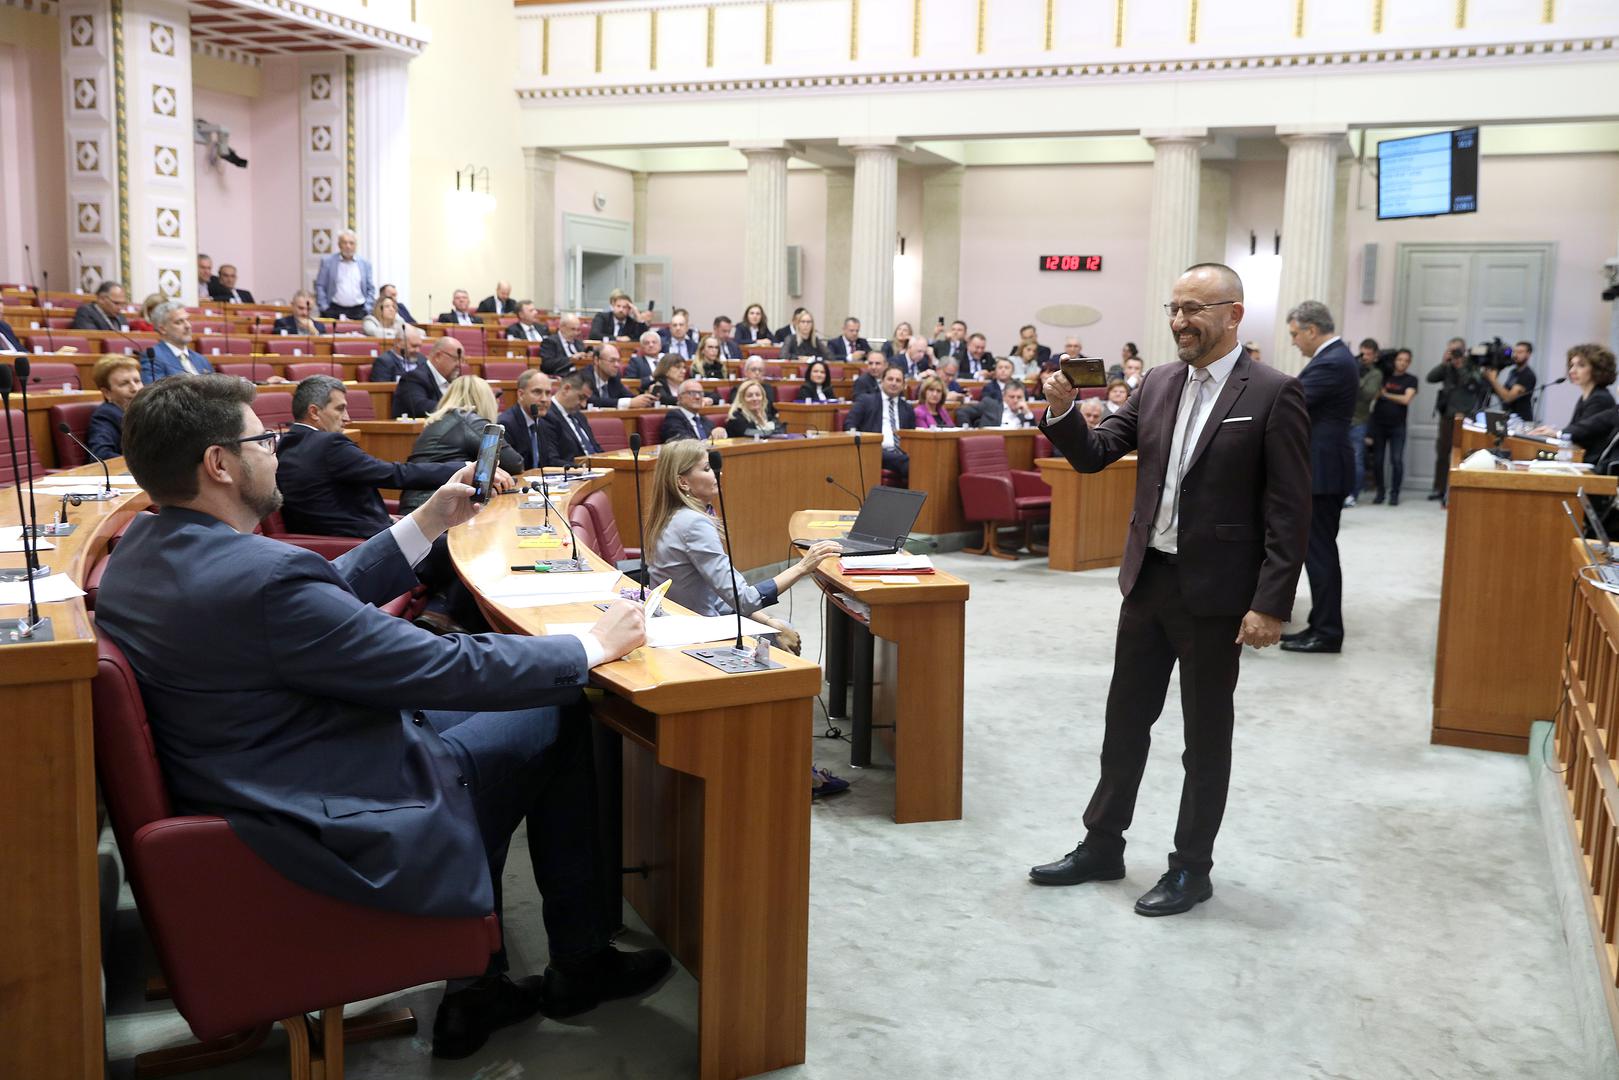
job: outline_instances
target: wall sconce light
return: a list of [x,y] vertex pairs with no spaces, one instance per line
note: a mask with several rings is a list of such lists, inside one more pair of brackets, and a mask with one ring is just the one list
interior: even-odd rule
[[1279,230],[1274,233],[1274,254],[1278,256],[1280,255],[1281,241]]
[[1255,232],[1251,228],[1250,233],[1250,256],[1256,255],[1257,251],[1257,237]]
[[447,232],[453,243],[471,250],[484,243],[486,219],[495,211],[496,203],[490,191],[490,178],[488,167],[479,168],[470,164],[456,171],[454,190],[445,193]]
[[898,255],[903,256],[905,255],[905,247],[906,243],[905,238],[902,234],[898,236]]

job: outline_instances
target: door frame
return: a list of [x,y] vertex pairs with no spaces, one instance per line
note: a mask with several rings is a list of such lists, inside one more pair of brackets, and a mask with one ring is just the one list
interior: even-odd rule
[[[1395,337],[1401,332],[1407,315],[1407,294],[1403,286],[1408,274],[1411,258],[1413,254],[1502,253],[1522,252],[1542,254],[1543,269],[1534,338],[1538,357],[1546,337],[1546,328],[1552,297],[1552,281],[1556,263],[1556,241],[1539,242],[1399,242],[1396,246],[1395,275],[1393,284],[1394,305],[1390,327],[1391,337]],[[1466,337],[1466,327],[1457,335]],[[1537,378],[1543,373],[1537,370]]]

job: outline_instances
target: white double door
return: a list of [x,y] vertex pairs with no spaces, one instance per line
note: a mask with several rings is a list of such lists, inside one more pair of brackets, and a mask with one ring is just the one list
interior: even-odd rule
[[[1543,315],[1549,308],[1550,271],[1555,257],[1555,244],[1401,244],[1397,250],[1394,339],[1390,346],[1411,348],[1414,355],[1411,373],[1421,380],[1418,394],[1410,408],[1406,449],[1406,488],[1412,490],[1432,484],[1439,419],[1433,412],[1439,386],[1426,382],[1425,375],[1442,359],[1446,342],[1453,337],[1463,337],[1470,346],[1498,337],[1508,344],[1521,340],[1543,342]],[[1546,378],[1544,353],[1537,353],[1534,363],[1537,378],[1543,386]]]

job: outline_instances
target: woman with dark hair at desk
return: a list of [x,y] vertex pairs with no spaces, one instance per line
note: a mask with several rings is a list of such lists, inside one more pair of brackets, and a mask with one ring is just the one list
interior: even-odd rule
[[[707,448],[698,440],[682,439],[662,445],[651,479],[643,549],[651,585],[670,584],[666,599],[696,613],[709,616],[734,614],[732,599],[735,595],[743,615],[775,629],[778,647],[797,654],[802,646],[798,633],[786,622],[761,613],[760,609],[774,605],[782,593],[808,576],[822,561],[840,554],[840,544],[831,540],[817,541],[798,561],[780,573],[755,585],[747,583],[734,569],[726,552],[721,524],[708,510],[718,498],[718,480],[711,468]],[[825,795],[848,789],[848,782],[812,766],[812,794]]]
[[678,404],[678,392],[680,384],[687,379],[688,364],[685,358],[675,353],[665,353],[659,360],[653,372],[652,377],[645,391],[653,396],[659,405],[672,407]]
[[767,437],[781,432],[785,428],[778,419],[769,392],[760,380],[748,379],[739,385],[732,399],[732,403],[724,425],[729,438]]
[[761,305],[753,302],[745,309],[742,322],[736,326],[736,339],[739,345],[774,345],[774,339],[765,314]]
[[805,367],[804,380],[795,397],[796,402],[825,402],[838,400],[831,383],[831,372],[827,361],[820,359],[814,359]]
[[1532,430],[1532,434],[1567,438],[1585,451],[1586,460],[1594,461],[1607,445],[1619,423],[1615,400],[1608,388],[1616,380],[1615,354],[1597,342],[1574,345],[1568,350],[1567,367],[1568,382],[1579,389],[1582,396],[1575,406],[1568,424],[1562,430],[1543,425]]

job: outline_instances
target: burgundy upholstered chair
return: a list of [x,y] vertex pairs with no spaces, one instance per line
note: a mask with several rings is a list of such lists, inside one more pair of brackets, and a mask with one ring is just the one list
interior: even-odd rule
[[101,403],[95,402],[78,402],[50,406],[49,421],[58,467],[65,469],[85,465],[89,460],[85,452],[66,435],[60,431],[60,425],[66,423],[80,441],[87,442],[89,418]]
[[587,414],[587,420],[596,439],[603,451],[608,453],[628,448],[628,438],[622,421],[616,417],[602,417]]
[[998,558],[1017,559],[1015,552],[1004,551],[999,547],[998,532],[1001,527],[1022,526],[1022,545],[1037,554],[1045,550],[1032,543],[1032,527],[1036,521],[1050,521],[1051,489],[1034,471],[1010,469],[1003,435],[964,436],[958,443],[959,478],[958,483],[966,521],[982,523],[984,531],[983,544],[977,549],[964,549],[973,554],[990,554]]

